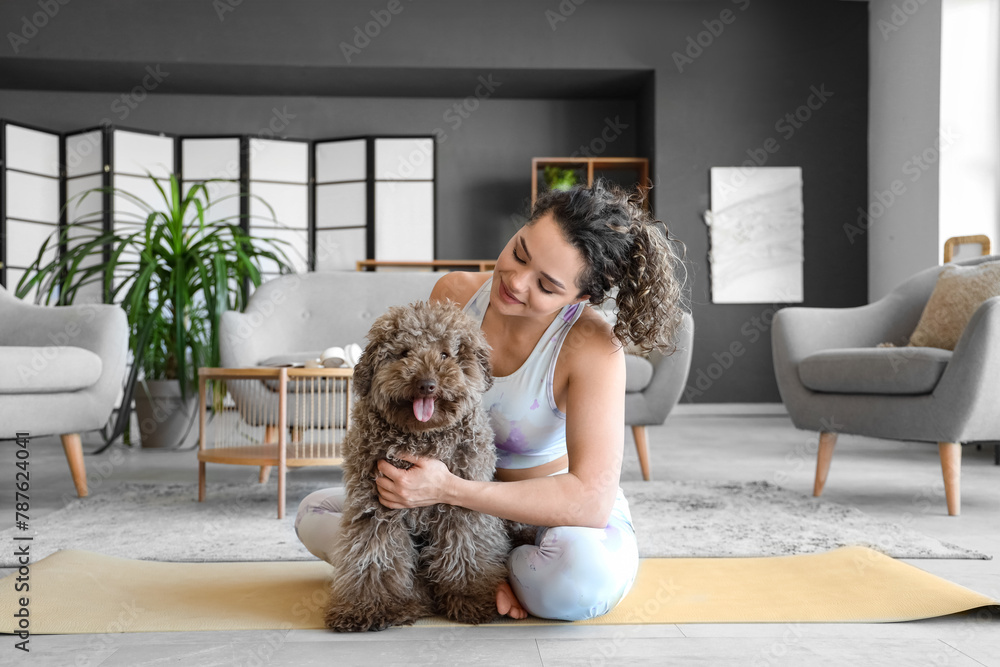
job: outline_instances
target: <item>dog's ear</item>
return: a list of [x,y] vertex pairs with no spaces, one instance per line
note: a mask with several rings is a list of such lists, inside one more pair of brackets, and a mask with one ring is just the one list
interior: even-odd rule
[[359,398],[366,396],[370,390],[372,381],[375,352],[376,342],[370,342],[365,347],[360,358],[355,365],[353,374],[352,389],[356,396]]
[[481,392],[484,392],[492,388],[494,382],[491,367],[489,346],[481,332],[477,330],[475,335],[463,337],[459,347],[459,353],[463,369],[466,375],[473,377],[481,374],[482,384]]
[[354,369],[352,388],[358,398],[364,397],[370,392],[374,374],[378,366],[389,356],[381,339],[375,338],[366,345]]
[[373,323],[367,335],[368,342],[354,368],[352,388],[358,398],[365,396],[370,392],[374,374],[377,367],[382,364],[389,355],[386,345],[391,336],[396,308],[390,308],[386,313],[378,317]]

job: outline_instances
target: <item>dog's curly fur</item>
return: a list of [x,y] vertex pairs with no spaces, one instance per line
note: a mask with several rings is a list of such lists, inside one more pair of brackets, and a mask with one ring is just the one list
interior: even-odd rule
[[[506,561],[510,546],[503,522],[496,517],[445,504],[413,509],[391,510],[380,504],[375,480],[378,460],[386,459],[401,468],[410,466],[397,458],[403,453],[439,459],[456,475],[470,480],[492,480],[496,459],[492,428],[481,405],[482,394],[492,385],[488,345],[478,325],[456,305],[420,303],[391,308],[372,325],[366,348],[354,371],[355,406],[346,440],[343,466],[346,496],[339,541],[331,560],[334,565],[331,602],[325,617],[327,626],[338,631],[379,630],[439,612],[458,622],[483,623],[496,616],[496,589],[507,576]],[[434,410],[428,422],[415,417],[414,399],[433,396]]]

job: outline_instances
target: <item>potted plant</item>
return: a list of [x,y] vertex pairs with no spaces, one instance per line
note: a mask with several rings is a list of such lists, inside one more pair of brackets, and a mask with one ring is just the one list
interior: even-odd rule
[[[16,288],[21,299],[35,286],[39,287],[35,301],[58,305],[71,304],[87,286],[100,285],[105,303],[120,303],[128,317],[133,365],[123,405],[126,418],[133,388],[136,392],[136,407],[143,446],[175,446],[193,422],[197,398],[197,368],[219,366],[219,322],[223,311],[244,309],[247,284],[261,284],[261,260],[274,260],[282,274],[291,271],[288,258],[277,240],[252,238],[240,224],[239,216],[207,220],[214,206],[227,199],[251,196],[245,193],[211,200],[207,181],[194,184],[183,194],[177,175],[169,175],[169,189],[147,172],[163,200],[152,204],[121,188],[97,188],[78,194],[72,201],[106,193],[129,202],[137,212],[118,212],[120,231],[96,231],[92,225],[101,222],[103,211],[84,215],[57,232],[44,241],[37,257]],[[43,259],[51,243],[58,243],[61,250],[53,261]],[[273,209],[263,202],[273,217]]]
[[554,190],[568,190],[575,186],[578,182],[578,175],[577,168],[571,167],[562,167],[555,165],[546,165],[543,170],[543,176],[547,189]]

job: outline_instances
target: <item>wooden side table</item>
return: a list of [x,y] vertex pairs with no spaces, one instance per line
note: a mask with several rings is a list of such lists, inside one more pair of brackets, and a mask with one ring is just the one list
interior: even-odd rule
[[[259,482],[266,483],[272,467],[278,467],[278,519],[285,515],[285,478],[288,467],[340,465],[343,461],[342,446],[350,421],[351,382],[353,368],[322,368],[257,367],[253,368],[199,368],[199,502],[204,501],[206,489],[206,462],[260,467]],[[208,402],[211,395],[213,405],[213,433],[210,439],[207,429]]]

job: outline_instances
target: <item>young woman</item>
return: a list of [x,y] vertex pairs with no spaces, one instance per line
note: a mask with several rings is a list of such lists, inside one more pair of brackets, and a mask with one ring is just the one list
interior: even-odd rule
[[[608,613],[630,590],[639,563],[627,502],[618,486],[624,442],[625,371],[623,345],[629,343],[644,349],[669,348],[681,317],[682,281],[674,274],[683,268],[663,227],[641,207],[641,194],[630,194],[599,181],[592,187],[544,193],[536,202],[529,220],[507,243],[492,274],[448,273],[437,282],[430,299],[460,302],[479,322],[492,348],[493,387],[483,398],[494,428],[498,457],[496,482],[474,482],[452,475],[440,460],[412,458],[413,467],[404,471],[382,461],[378,483],[382,505],[394,509],[446,503],[545,528],[540,530],[535,544],[514,548],[508,562],[510,580],[497,591],[497,612],[519,619],[530,613],[543,618],[579,620]],[[324,559],[338,533],[342,489],[325,489],[309,495],[300,505],[295,528],[309,551]],[[613,327],[585,303],[600,304],[616,287],[616,322]]]

